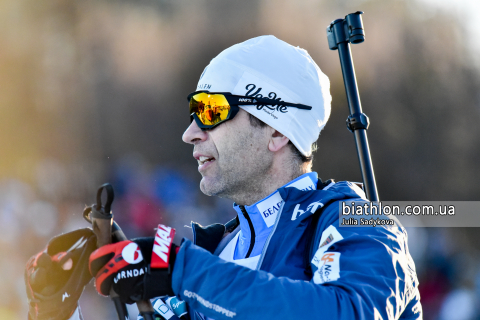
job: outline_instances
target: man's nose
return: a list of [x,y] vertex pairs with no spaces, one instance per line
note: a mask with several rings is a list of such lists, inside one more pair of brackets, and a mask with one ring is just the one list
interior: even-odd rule
[[206,140],[208,136],[207,132],[201,130],[198,126],[195,120],[193,120],[190,125],[183,134],[182,139],[185,143],[194,144],[197,142],[204,141]]

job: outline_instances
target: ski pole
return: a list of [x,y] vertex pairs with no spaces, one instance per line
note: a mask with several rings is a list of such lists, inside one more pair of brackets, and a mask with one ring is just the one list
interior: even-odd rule
[[[97,247],[99,248],[104,245],[125,240],[127,240],[127,238],[116,222],[113,219],[113,215],[111,212],[111,207],[114,197],[113,187],[108,183],[101,185],[97,192],[97,200],[96,204],[86,208],[83,213],[85,219],[92,224],[93,231],[97,237]],[[128,320],[129,318],[127,309],[125,304],[121,302],[117,293],[111,288],[110,296],[114,303],[119,320]],[[136,302],[141,315],[142,315],[145,320],[155,320],[153,307],[150,300]],[[104,207],[103,208],[101,198],[103,190],[105,190],[107,195],[107,199]]]
[[365,35],[361,16],[362,10],[346,15],[344,19],[338,19],[333,21],[327,28],[327,37],[330,50],[338,50],[344,82],[350,114],[346,121],[348,129],[354,133],[355,141],[367,198],[371,201],[379,201],[373,168],[366,131],[369,125],[369,119],[362,111],[355,73],[350,47],[350,43],[355,44],[365,41]]

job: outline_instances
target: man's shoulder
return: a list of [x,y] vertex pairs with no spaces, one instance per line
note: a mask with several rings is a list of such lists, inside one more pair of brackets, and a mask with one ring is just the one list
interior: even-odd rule
[[317,191],[332,192],[343,194],[347,198],[360,198],[366,201],[366,196],[361,183],[345,181],[334,182],[333,181],[327,185],[322,189]]
[[296,188],[288,187],[279,189],[280,195],[285,202],[305,203],[311,201],[320,202],[325,205],[338,201],[354,199],[356,201],[368,201],[366,198],[365,193],[357,183],[346,181],[335,182],[331,181],[331,182],[318,189],[310,190],[300,190]]
[[325,203],[326,207],[325,207],[324,211],[338,213],[339,203],[343,201],[356,201],[354,202],[368,201],[364,192],[360,184],[354,182],[346,181],[342,181],[334,183],[328,185],[324,188],[320,190],[318,196],[322,197],[329,200],[329,201]]
[[294,221],[299,220],[301,221],[307,219],[312,215],[317,215],[320,211],[324,221],[325,216],[329,216],[329,220],[334,219],[334,215],[338,217],[339,202],[344,201],[367,201],[365,194],[361,188],[356,184],[348,181],[334,182],[333,181],[322,186],[319,184],[319,189],[309,190],[301,190],[290,187],[279,189],[280,195],[284,201],[283,212],[282,216],[285,215],[284,219]]

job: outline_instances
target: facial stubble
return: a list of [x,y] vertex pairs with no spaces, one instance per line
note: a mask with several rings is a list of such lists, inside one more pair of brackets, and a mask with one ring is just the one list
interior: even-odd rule
[[207,195],[231,199],[238,204],[243,205],[250,205],[268,195],[266,186],[269,174],[273,164],[273,155],[268,149],[268,133],[266,128],[255,128],[248,125],[250,128],[242,128],[238,130],[231,130],[229,136],[224,137],[222,143],[216,146],[216,153],[218,157],[213,164],[213,169],[206,173],[200,184],[201,191]]

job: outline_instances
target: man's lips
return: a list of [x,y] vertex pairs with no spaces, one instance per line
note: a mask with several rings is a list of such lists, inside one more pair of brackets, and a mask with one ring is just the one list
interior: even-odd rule
[[204,156],[200,156],[197,160],[200,166],[201,165],[202,165],[206,163],[206,162],[215,161],[215,158],[211,157]]
[[194,153],[194,157],[197,161],[199,166],[199,170],[204,167],[208,164],[216,160],[213,156],[210,156],[197,153]]

